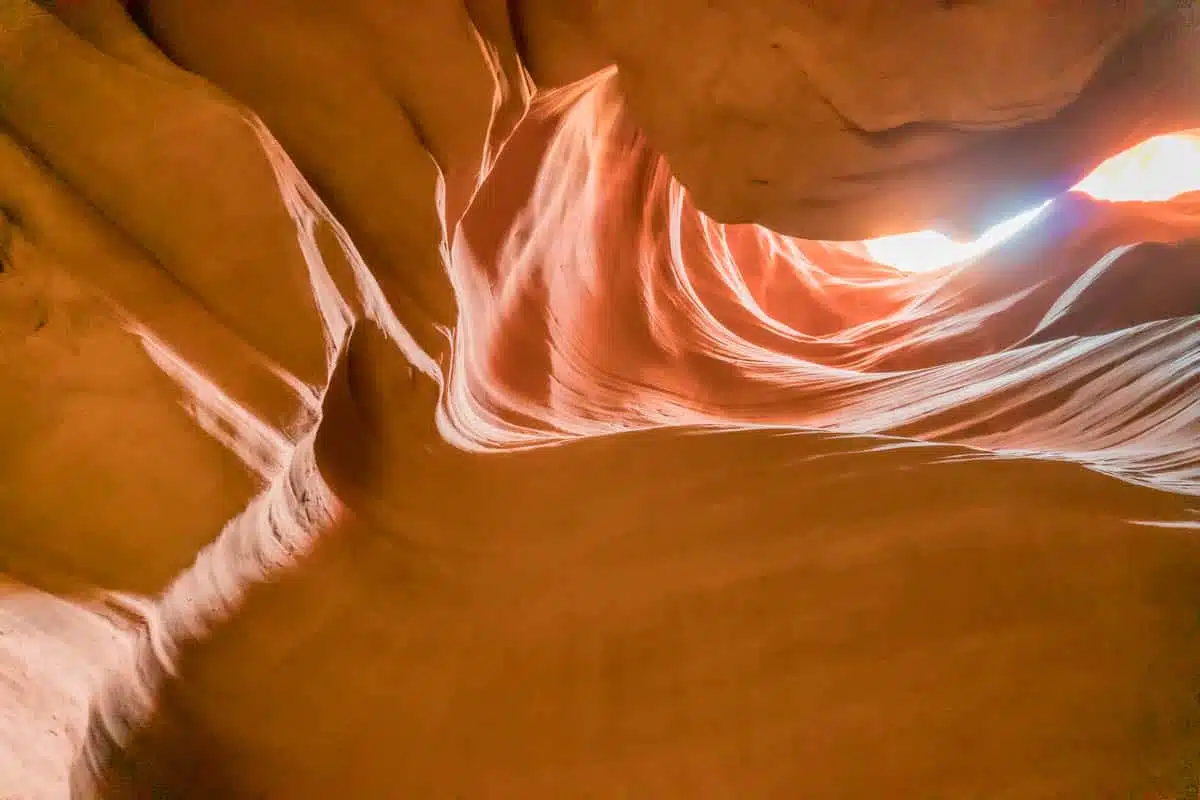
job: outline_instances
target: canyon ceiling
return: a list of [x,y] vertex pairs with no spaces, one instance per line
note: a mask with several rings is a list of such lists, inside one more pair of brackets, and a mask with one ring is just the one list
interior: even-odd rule
[[7,798],[500,798],[504,797],[1105,798],[1195,796],[1200,756],[1200,10],[1176,0],[591,0],[134,0],[0,0],[0,796]]

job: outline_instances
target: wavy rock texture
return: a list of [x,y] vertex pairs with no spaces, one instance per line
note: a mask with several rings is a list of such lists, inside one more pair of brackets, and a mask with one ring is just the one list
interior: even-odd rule
[[[1088,798],[1176,795],[1200,780],[1200,175],[1151,201],[1115,200],[1082,178],[1111,155],[1158,133],[1198,142],[1197,33],[1186,12],[1155,3],[913,2],[888,11],[873,3],[596,3],[575,15],[542,3],[145,2],[0,0],[0,571],[0,795],[7,797],[831,797]],[[936,226],[966,232],[1050,199],[1026,229],[978,258],[914,273],[879,263],[880,235]]]

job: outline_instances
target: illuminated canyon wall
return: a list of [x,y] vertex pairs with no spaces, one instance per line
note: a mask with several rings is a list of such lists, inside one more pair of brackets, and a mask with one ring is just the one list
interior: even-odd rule
[[0,300],[0,795],[11,797],[671,797],[1103,797],[1187,790],[1200,776],[1200,539],[1200,141],[1195,28],[1155,4],[1055,5],[1056,16],[1032,0],[868,13],[868,4],[651,5],[641,20],[608,3],[600,31],[619,64],[556,90],[534,91],[542,60],[534,1],[519,46],[513,4],[356,4],[341,16],[316,3],[132,3],[98,0],[54,4],[52,16],[26,0],[0,0],[0,207],[5,245]]

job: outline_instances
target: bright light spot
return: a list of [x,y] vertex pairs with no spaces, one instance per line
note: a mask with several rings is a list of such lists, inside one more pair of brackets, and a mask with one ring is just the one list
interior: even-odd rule
[[932,231],[923,231],[877,238],[862,243],[869,257],[877,262],[908,272],[930,271],[973,259],[1010,238],[1032,222],[1049,206],[1050,200],[1041,205],[1002,222],[984,232],[979,238],[971,242],[956,242],[943,234]]
[[[1076,186],[1075,190],[1101,200],[1116,202],[1164,202],[1191,191],[1200,191],[1200,131],[1154,137],[1106,161]],[[930,271],[974,259],[1013,236],[1034,221],[1049,206],[1048,202],[994,226],[973,242],[956,242],[938,232],[924,231],[877,238],[862,243],[869,257],[878,262],[908,272]]]
[[1106,161],[1076,186],[1075,190],[1099,199],[1116,202],[1142,201],[1147,202],[1164,202],[1188,192],[1200,190],[1200,132],[1154,137]]

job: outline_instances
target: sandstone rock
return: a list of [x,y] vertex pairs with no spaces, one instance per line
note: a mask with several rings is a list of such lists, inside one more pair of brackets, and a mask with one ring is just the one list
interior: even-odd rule
[[29,750],[1,764],[0,795],[18,797],[78,796],[303,798],[585,796],[1094,798],[1184,787],[1196,779],[1200,443],[1197,432],[1197,194],[1142,205],[1061,196],[1030,230],[976,262],[913,276],[871,261],[846,241],[940,224],[967,233],[1029,203],[1060,194],[1105,157],[1152,134],[1198,126],[1196,32],[1179,9],[1144,2],[624,3],[379,2],[0,0],[0,571],[21,584],[0,605],[1,743]]

